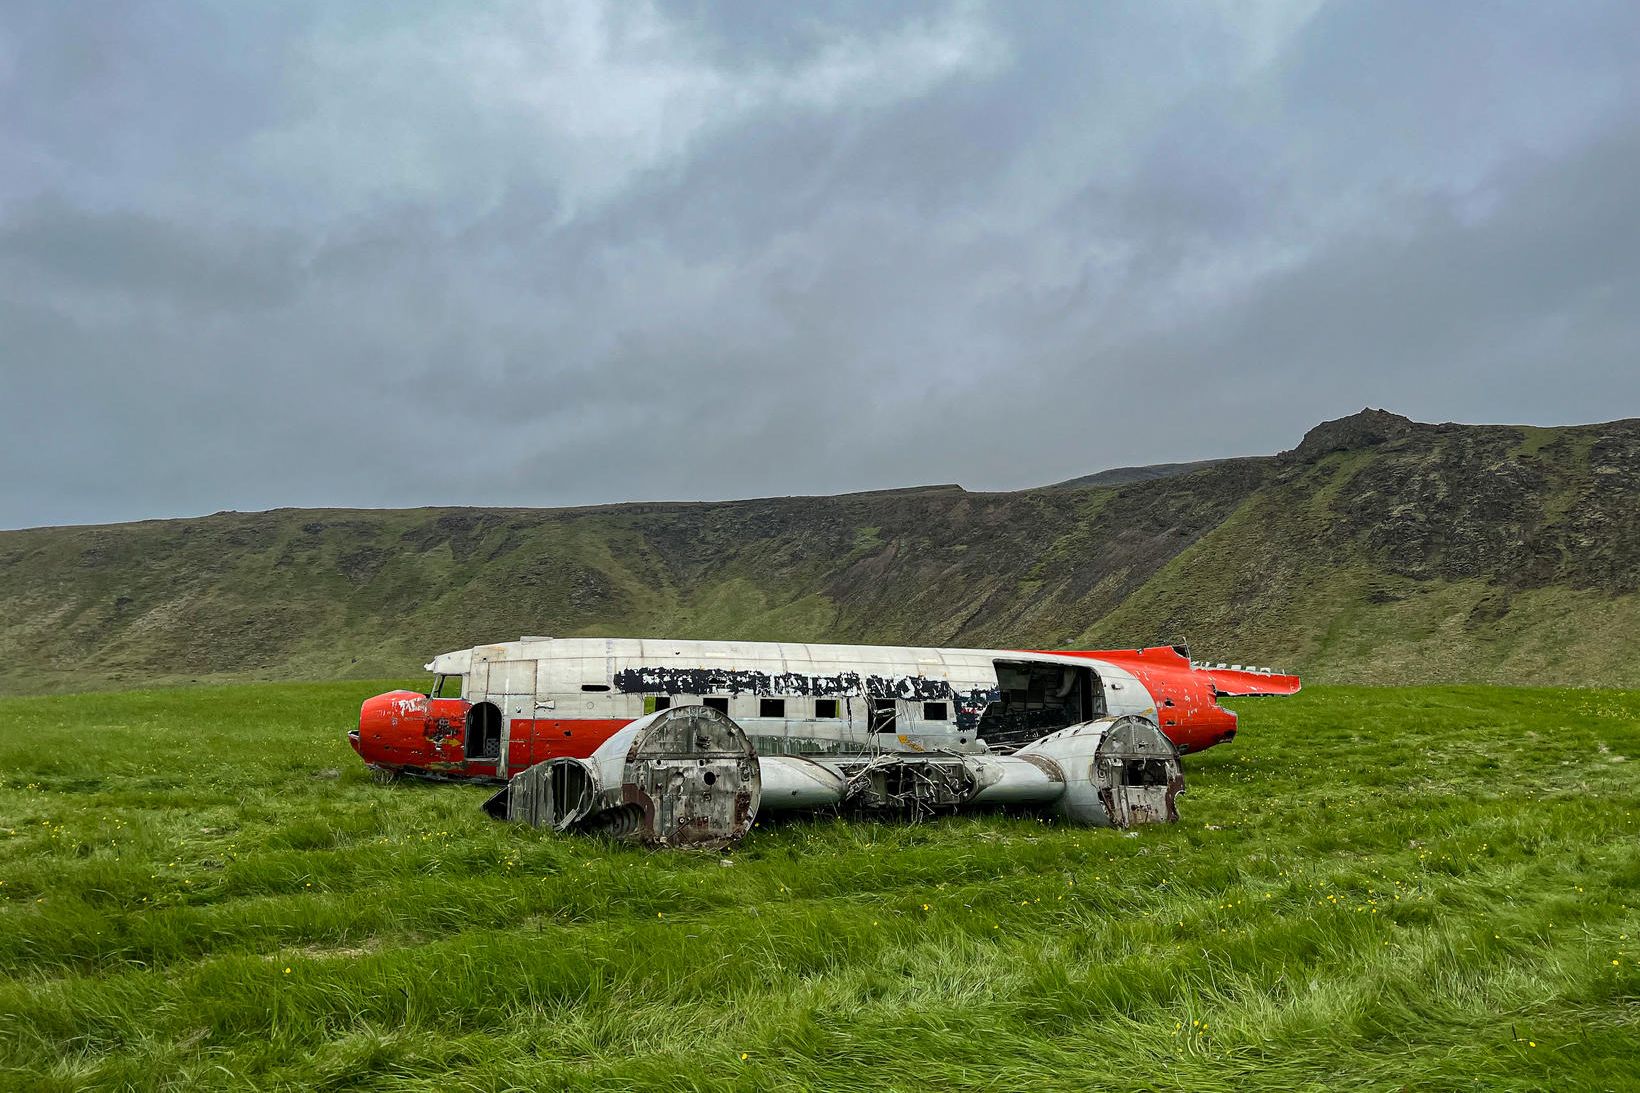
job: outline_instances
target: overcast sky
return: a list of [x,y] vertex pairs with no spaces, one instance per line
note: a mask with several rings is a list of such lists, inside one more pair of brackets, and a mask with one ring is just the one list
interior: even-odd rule
[[954,480],[972,489],[1019,488],[1123,465],[1280,450],[1319,420],[1378,405],[1421,419],[1566,424],[1640,414],[1640,4],[1391,2],[882,3],[646,2],[184,4],[7,0],[0,26],[0,528],[297,506],[534,505],[835,492]]

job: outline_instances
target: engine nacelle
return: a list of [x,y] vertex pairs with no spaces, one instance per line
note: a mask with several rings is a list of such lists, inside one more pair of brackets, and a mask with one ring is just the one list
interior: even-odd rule
[[1118,827],[1178,820],[1174,799],[1184,786],[1177,750],[1152,720],[1134,715],[1100,719],[1052,733],[1010,755],[911,755],[896,753],[818,758],[780,755],[759,758],[745,733],[725,714],[701,705],[663,710],[634,722],[607,739],[588,759],[560,758],[538,763],[518,775],[484,805],[490,815],[567,832],[601,834],[665,847],[723,847],[743,838],[760,808],[770,812],[822,809],[919,817],[974,806],[1037,806],[1077,825]]
[[1177,749],[1151,720],[1133,714],[1066,728],[1031,743],[1012,756],[1016,759],[1049,759],[1063,773],[1064,790],[1054,803],[1054,813],[1076,824],[1125,828],[1136,824],[1178,821],[1175,797],[1183,791],[1183,770]]
[[537,764],[518,774],[483,807],[492,816],[565,831],[609,835],[666,847],[720,847],[740,840],[750,827],[761,795],[760,768],[754,748],[739,726],[725,714],[701,705],[662,710],[630,723],[606,740],[588,759],[560,758]]

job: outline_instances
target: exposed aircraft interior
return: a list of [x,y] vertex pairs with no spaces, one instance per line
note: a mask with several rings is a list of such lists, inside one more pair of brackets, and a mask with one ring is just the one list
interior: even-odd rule
[[1059,729],[1092,720],[1105,714],[1104,694],[1093,669],[1040,662],[995,661],[1000,697],[986,707],[978,726],[978,735],[993,747],[1017,747]]

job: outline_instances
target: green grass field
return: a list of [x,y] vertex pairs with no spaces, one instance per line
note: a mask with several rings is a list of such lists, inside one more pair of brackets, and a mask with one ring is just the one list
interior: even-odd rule
[[499,825],[479,814],[482,787],[372,783],[341,738],[362,699],[385,683],[231,687],[4,700],[0,715],[0,1088],[283,1088],[1211,1089],[1637,1089],[1640,1075],[1640,692],[1442,688],[1310,690],[1291,700],[1244,700],[1237,742],[1188,759],[1181,824],[1127,834],[985,815],[907,826],[822,819],[761,827],[732,854],[654,853]]

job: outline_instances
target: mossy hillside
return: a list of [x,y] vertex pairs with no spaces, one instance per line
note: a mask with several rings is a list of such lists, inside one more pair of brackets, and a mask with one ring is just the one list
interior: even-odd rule
[[1047,647],[1138,644],[1183,637],[1204,657],[1291,667],[1318,681],[1640,684],[1640,422],[1557,429],[1428,425],[1372,411],[1318,427],[1295,450],[1122,485],[979,494],[951,486],[832,497],[548,510],[279,511],[111,526],[0,532],[0,691],[20,693],[207,679],[364,677],[412,671],[435,652],[527,634],[622,635]]

